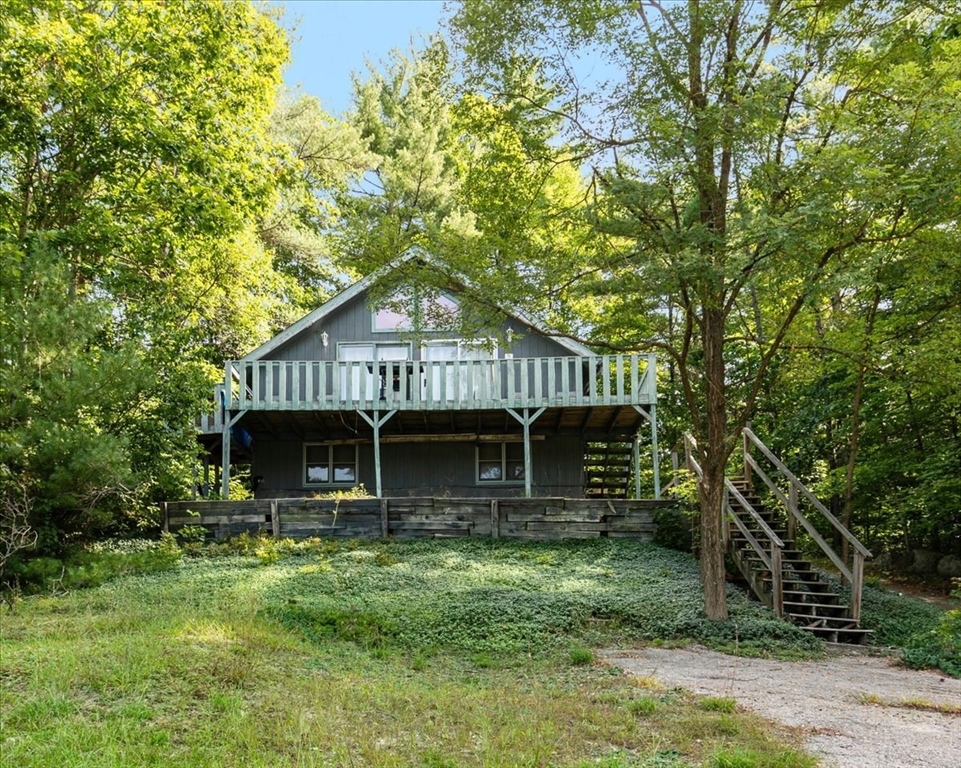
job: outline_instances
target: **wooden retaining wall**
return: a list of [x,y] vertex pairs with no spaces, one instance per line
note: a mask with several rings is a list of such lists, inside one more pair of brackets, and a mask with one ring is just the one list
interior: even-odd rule
[[659,510],[677,510],[674,501],[572,499],[568,498],[496,499],[460,498],[396,498],[347,500],[289,499],[234,501],[183,501],[162,503],[165,529],[175,533],[186,526],[204,526],[208,538],[223,539],[243,533],[265,533],[288,538],[333,537],[370,539],[391,536],[399,538],[474,536],[546,540],[602,537],[652,541],[656,530],[655,513]]

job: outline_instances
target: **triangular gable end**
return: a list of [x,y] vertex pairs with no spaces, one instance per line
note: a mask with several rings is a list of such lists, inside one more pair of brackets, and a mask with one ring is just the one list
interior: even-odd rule
[[[274,337],[243,357],[242,361],[251,361],[260,359],[271,353],[360,296],[378,280],[386,274],[412,259],[419,258],[429,262],[434,262],[433,257],[416,247],[412,247],[396,260],[373,272],[345,289],[316,309],[309,313]],[[511,318],[550,338],[576,356],[590,356],[595,353],[584,345],[545,327],[521,311],[510,311],[500,308],[507,318]]]

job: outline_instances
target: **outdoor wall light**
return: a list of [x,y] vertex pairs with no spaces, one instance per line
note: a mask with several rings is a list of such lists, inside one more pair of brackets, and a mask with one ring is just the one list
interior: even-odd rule
[[326,331],[322,332],[321,337],[322,343],[325,348],[327,348],[329,344],[329,337],[328,333]]

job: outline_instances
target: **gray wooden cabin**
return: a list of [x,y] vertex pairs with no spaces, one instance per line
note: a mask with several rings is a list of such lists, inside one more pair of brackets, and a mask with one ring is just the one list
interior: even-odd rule
[[[371,287],[383,272],[362,279],[242,359],[226,362],[224,380],[215,393],[215,412],[201,419],[199,439],[206,449],[206,461],[220,466],[222,494],[226,499],[232,457],[249,459],[257,498],[306,497],[362,484],[379,497],[435,496],[474,497],[535,496],[641,498],[640,467],[642,440],[657,457],[655,364],[653,355],[597,355],[581,344],[548,331],[523,314],[505,312],[498,328],[470,340],[445,329],[459,309],[458,295],[446,292],[396,294],[393,300],[372,301]],[[653,497],[660,493],[655,459]]]

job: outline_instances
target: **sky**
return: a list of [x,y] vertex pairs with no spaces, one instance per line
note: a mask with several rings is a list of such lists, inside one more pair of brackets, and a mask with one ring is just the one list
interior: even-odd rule
[[351,94],[351,72],[365,73],[367,58],[376,63],[386,59],[389,51],[394,48],[409,50],[412,37],[417,45],[420,39],[438,30],[443,4],[440,0],[286,0],[283,24],[291,31],[291,61],[285,74],[285,82],[290,87],[300,86],[301,91],[320,98],[324,110],[338,116],[349,108]]

